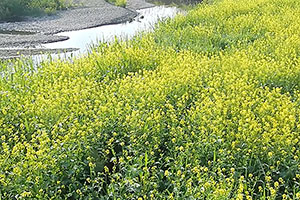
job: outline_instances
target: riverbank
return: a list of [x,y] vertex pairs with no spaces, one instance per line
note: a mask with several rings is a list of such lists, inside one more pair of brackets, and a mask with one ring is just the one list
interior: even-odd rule
[[[117,7],[103,0],[77,0],[75,3],[82,6],[72,9],[58,12],[54,15],[41,17],[27,18],[25,20],[17,22],[10,22],[0,23],[0,58],[2,58],[5,53],[1,48],[13,48],[17,49],[28,48],[37,48],[36,52],[48,50],[41,47],[42,44],[65,40],[69,37],[53,35],[60,32],[80,30],[104,25],[122,23],[131,20],[137,16],[138,14],[136,10],[153,6],[154,5],[141,0],[128,0],[128,4],[127,8]],[[18,32],[22,32],[22,34],[18,34]],[[10,55],[13,57],[18,55]]]

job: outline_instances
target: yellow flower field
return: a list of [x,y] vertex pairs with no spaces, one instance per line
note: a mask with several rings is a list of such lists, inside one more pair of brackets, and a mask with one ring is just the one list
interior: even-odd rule
[[213,3],[204,3],[196,7],[185,16],[179,15],[174,19],[159,23],[153,33],[143,34],[129,41],[117,41],[109,45],[100,43],[87,57],[75,59],[71,62],[57,61],[45,62],[35,71],[29,61],[18,60],[1,64],[2,69],[0,83],[0,199],[191,199],[300,199],[300,91],[300,0],[221,0]]

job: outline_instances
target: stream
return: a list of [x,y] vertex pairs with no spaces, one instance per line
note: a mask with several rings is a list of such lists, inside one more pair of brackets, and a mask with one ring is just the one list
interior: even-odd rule
[[[137,10],[138,16],[131,20],[124,23],[104,25],[97,27],[74,31],[63,32],[53,35],[54,37],[61,38],[70,38],[66,40],[61,40],[56,42],[36,45],[35,47],[20,47],[22,48],[14,47],[5,47],[0,49],[0,59],[13,59],[21,56],[26,57],[31,57],[36,66],[37,65],[44,60],[61,58],[59,59],[71,59],[75,56],[77,57],[86,55],[91,48],[102,42],[111,42],[116,39],[126,40],[131,38],[141,32],[147,31],[152,31],[158,21],[168,18],[173,18],[176,14],[184,12],[176,7],[161,5],[163,6],[158,6]],[[34,32],[18,31],[0,30],[0,34],[8,35],[17,37],[21,35],[27,36],[34,35]]]
[[144,31],[151,31],[154,26],[159,20],[163,20],[170,17],[174,17],[179,11],[179,9],[175,7],[157,6],[154,7],[138,10],[138,13],[140,13],[133,21],[120,24],[104,25],[99,27],[80,30],[78,31],[62,32],[55,35],[66,36],[70,38],[64,41],[45,44],[42,47],[51,49],[56,48],[77,48],[79,53],[86,53],[90,49],[91,45],[97,44],[99,42],[108,42],[112,41],[116,38],[121,39],[130,39],[139,32]]
[[[118,24],[105,25],[93,28],[91,28],[75,31],[66,32],[62,32],[55,35],[62,36],[66,36],[70,39],[63,41],[45,44],[42,45],[42,48],[47,49],[76,49],[75,51],[60,53],[50,54],[52,59],[61,59],[65,60],[72,59],[74,56],[77,57],[81,55],[85,55],[93,45],[97,45],[97,43],[102,42],[112,42],[115,38],[122,39],[130,39],[138,33],[142,31],[152,31],[155,25],[159,20],[163,20],[167,18],[172,18],[181,11],[177,7],[157,6],[140,10],[136,10],[139,14],[135,19],[129,22]],[[33,62],[36,64],[38,64],[48,58],[49,58],[49,55],[41,54],[43,55],[36,55],[32,56]]]

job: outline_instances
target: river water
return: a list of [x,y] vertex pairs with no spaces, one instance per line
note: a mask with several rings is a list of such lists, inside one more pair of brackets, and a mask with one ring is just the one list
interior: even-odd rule
[[54,48],[77,48],[79,49],[77,53],[86,53],[90,49],[91,45],[95,45],[98,42],[108,42],[112,41],[116,38],[125,39],[130,39],[139,32],[144,31],[151,31],[156,23],[160,20],[163,20],[167,18],[171,18],[175,16],[179,11],[179,9],[175,7],[156,6],[154,7],[138,10],[138,13],[140,13],[133,21],[120,24],[104,25],[99,27],[86,29],[77,31],[66,32],[62,32],[56,35],[68,36],[70,38],[64,41],[46,44],[42,47],[51,49]]

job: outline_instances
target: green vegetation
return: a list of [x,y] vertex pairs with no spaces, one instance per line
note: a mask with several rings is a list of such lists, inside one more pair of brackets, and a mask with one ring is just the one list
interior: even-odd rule
[[127,4],[127,0],[108,0],[106,1],[117,6],[124,7],[125,8]]
[[1,0],[0,3],[0,20],[3,20],[13,18],[21,17],[27,15],[35,15],[43,13],[49,14],[54,12],[57,10],[64,9],[71,5],[71,1],[69,0]]
[[126,42],[117,41],[110,45],[102,44],[86,57],[75,59],[71,62],[56,61],[42,64],[36,71],[22,60],[4,64],[0,81],[0,198],[6,199],[219,199],[300,199],[300,127],[299,123],[300,109],[300,0],[224,0],[217,3],[200,5],[186,15],[159,24],[154,33],[146,34]]

